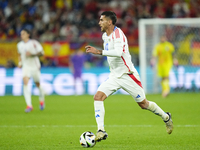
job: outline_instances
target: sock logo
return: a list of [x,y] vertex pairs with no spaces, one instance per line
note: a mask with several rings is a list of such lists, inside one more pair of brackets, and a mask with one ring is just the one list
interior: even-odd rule
[[136,98],[142,97],[138,94]]
[[101,116],[98,114],[95,116],[97,118]]
[[159,115],[159,113],[156,113],[156,108],[153,112],[154,114]]
[[95,110],[95,112],[99,112],[101,110]]

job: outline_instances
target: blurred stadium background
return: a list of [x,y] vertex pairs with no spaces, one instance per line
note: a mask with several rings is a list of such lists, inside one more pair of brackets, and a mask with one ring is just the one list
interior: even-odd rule
[[[32,37],[42,43],[45,52],[45,56],[41,58],[42,70],[42,83],[48,94],[69,95],[75,94],[73,78],[69,68],[69,59],[76,49],[80,49],[84,52],[84,46],[88,44],[102,48],[101,32],[98,23],[101,12],[108,10],[114,11],[118,16],[117,26],[121,28],[127,36],[130,48],[130,52],[132,56],[132,60],[137,70],[140,72],[140,60],[139,54],[140,50],[139,39],[139,20],[144,19],[152,19],[157,18],[162,19],[166,18],[174,20],[178,18],[200,18],[200,0],[194,0],[122,0],[124,1],[116,0],[17,0],[13,1],[9,0],[0,0],[0,95],[22,95],[22,87],[21,70],[16,67],[18,62],[17,57],[17,50],[16,45],[20,40],[20,29],[27,28],[32,31]],[[172,92],[193,91],[198,92],[200,88],[200,72],[198,68],[200,64],[200,51],[199,26],[182,26],[181,24],[174,26],[164,25],[154,27],[151,24],[144,29],[150,32],[145,37],[147,40],[145,52],[146,62],[146,72],[152,76],[152,78],[156,77],[155,71],[151,69],[149,61],[154,44],[158,41],[160,34],[166,32],[170,42],[174,43],[179,63],[179,68],[174,68],[174,81],[177,80],[176,86],[171,82]],[[109,72],[109,69],[105,57],[100,57],[88,54],[85,54],[85,61],[83,75],[85,94],[93,95],[96,91],[98,85],[106,79]],[[147,85],[154,85],[145,90],[149,93],[159,93],[160,89],[158,85],[157,79],[153,80],[149,80],[145,81]],[[35,96],[38,92],[31,80],[30,87]],[[121,94],[125,91],[119,91]]]

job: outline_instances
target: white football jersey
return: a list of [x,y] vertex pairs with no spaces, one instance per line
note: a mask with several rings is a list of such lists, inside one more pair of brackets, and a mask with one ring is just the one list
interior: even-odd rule
[[38,41],[31,39],[29,41],[25,43],[24,41],[21,41],[17,44],[18,52],[21,56],[22,64],[22,68],[25,69],[23,68],[34,69],[40,69],[41,66],[40,63],[38,56],[32,57],[26,57],[26,52],[28,51],[32,54],[37,54],[39,52],[45,53],[43,51],[43,49],[41,45]]
[[120,28],[116,27],[115,27],[113,32],[108,36],[107,36],[106,32],[102,35],[104,50],[102,51],[102,55],[107,56],[107,58],[111,73],[112,74],[117,77],[121,77],[123,74],[127,73],[131,73],[136,72],[136,70],[131,60],[131,56],[129,52],[129,49],[127,39],[123,32]]

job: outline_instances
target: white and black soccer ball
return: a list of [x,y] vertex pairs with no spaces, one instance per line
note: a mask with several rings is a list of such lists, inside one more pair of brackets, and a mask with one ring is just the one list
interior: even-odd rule
[[80,137],[80,144],[84,147],[92,147],[96,144],[95,140],[95,136],[94,133],[90,132],[91,131],[87,131],[83,133],[82,133]]

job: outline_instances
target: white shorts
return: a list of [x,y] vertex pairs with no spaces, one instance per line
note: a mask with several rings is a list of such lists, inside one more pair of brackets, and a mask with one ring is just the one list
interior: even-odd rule
[[142,86],[140,80],[139,74],[136,72],[132,74],[125,74],[121,76],[123,77],[118,78],[110,75],[109,77],[105,82],[100,85],[97,91],[100,91],[106,94],[107,97],[115,92],[121,88],[125,90],[127,92],[133,97],[136,102],[140,102],[144,100],[146,97]]
[[29,69],[23,68],[22,71],[22,77],[25,78],[23,77],[27,77],[31,78],[32,77],[35,83],[36,82],[40,82],[40,79],[41,73],[39,69]]

